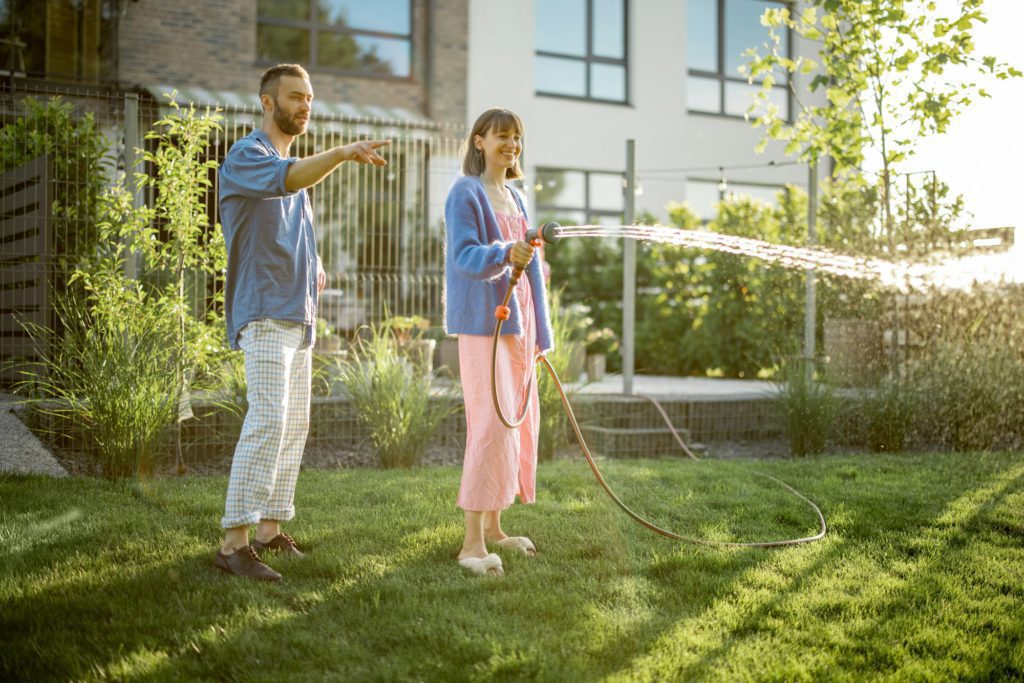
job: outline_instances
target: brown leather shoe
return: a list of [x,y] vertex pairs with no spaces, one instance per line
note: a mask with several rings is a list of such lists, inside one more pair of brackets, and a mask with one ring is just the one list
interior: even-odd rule
[[259,580],[276,582],[281,580],[281,575],[262,562],[251,545],[247,545],[241,548],[237,548],[232,554],[225,554],[220,551],[217,552],[214,563],[217,568],[234,575]]
[[301,552],[297,547],[293,539],[288,534],[282,533],[265,543],[254,539],[251,544],[256,552],[261,553],[267,551],[277,552],[289,556],[299,558],[305,557],[305,553]]

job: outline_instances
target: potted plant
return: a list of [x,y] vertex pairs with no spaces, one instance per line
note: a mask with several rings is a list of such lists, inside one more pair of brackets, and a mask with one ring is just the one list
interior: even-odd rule
[[439,372],[454,379],[460,379],[459,349],[457,337],[442,337],[437,345],[438,351],[437,355],[438,359]]
[[606,370],[606,359],[608,354],[614,352],[618,347],[618,339],[614,332],[610,328],[592,329],[586,336],[586,370],[589,381],[594,382],[603,380]]
[[424,366],[411,362],[403,356],[395,342],[396,332],[388,323],[366,329],[351,346],[353,361],[340,367],[340,379],[355,410],[356,417],[384,468],[411,467],[416,465],[446,418],[454,413],[459,405],[450,393],[435,394],[432,390],[432,374],[426,371]]
[[586,368],[587,347],[585,331],[590,330],[593,326],[593,319],[590,314],[590,307],[580,302],[561,306],[567,328],[570,332],[568,337],[565,341],[568,363],[565,380],[572,382],[577,382]]
[[340,338],[328,322],[322,318],[318,318],[316,328],[314,351],[322,353],[333,353],[341,350],[341,342]]
[[394,316],[384,321],[383,327],[390,330],[400,355],[429,375],[433,368],[433,355],[436,344],[436,340],[424,337],[424,333],[430,328],[429,319],[416,315],[412,316]]
[[342,339],[324,319],[318,318],[314,345],[313,349],[312,370],[313,374],[312,387],[314,394],[326,396],[331,395],[334,387],[340,379],[338,367],[346,361],[347,353],[342,347]]

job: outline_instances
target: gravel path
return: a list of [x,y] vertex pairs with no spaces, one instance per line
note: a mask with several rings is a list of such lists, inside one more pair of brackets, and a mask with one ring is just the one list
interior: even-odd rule
[[0,393],[0,473],[35,474],[63,477],[68,476],[68,472],[31,432],[12,411],[18,400],[14,395]]

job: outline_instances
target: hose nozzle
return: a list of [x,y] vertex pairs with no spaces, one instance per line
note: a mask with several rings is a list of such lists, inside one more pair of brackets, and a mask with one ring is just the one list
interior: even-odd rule
[[540,246],[544,243],[551,244],[557,243],[561,239],[560,230],[561,226],[556,222],[550,221],[545,223],[539,228],[531,228],[526,234],[525,240],[536,246]]

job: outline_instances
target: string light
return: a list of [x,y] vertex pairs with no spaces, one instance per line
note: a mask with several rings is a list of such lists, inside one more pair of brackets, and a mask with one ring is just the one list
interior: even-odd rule
[[801,165],[805,165],[805,162],[795,161],[788,161],[778,162],[773,160],[766,163],[758,164],[746,164],[730,166],[712,166],[681,168],[638,169],[638,173],[646,174],[671,173],[689,173],[715,171],[716,170],[720,172],[726,171],[747,170],[776,167]]

